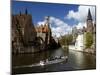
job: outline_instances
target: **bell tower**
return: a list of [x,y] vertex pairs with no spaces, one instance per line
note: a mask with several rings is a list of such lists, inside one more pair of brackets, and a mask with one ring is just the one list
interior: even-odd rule
[[87,32],[93,32],[93,21],[92,16],[89,8],[87,18]]
[[48,31],[46,34],[47,45],[48,44],[50,44],[52,38],[52,34],[50,26],[50,16],[46,16],[45,19],[46,22],[45,23],[47,27]]

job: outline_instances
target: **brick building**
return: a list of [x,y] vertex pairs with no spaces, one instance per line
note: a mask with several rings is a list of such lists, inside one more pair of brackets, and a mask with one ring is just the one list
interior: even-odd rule
[[11,30],[12,34],[12,47],[14,50],[13,51],[17,52],[15,51],[20,52],[20,50],[24,50],[26,48],[23,48],[31,44],[31,42],[35,40],[36,34],[34,26],[32,22],[32,16],[31,15],[27,13],[27,9],[24,14],[21,13],[16,15],[12,15],[12,32]]
[[[49,17],[46,17],[45,19],[46,21],[44,25],[38,26],[34,26],[32,22],[32,16],[29,14],[28,13],[26,9],[25,12],[26,13],[21,13],[20,11],[20,14],[14,15],[12,15],[12,32],[11,30],[12,34],[12,47],[13,51],[12,52],[16,53],[16,52],[20,53],[35,52],[39,51],[40,50],[48,49],[53,48],[51,49],[56,48],[58,47],[58,46],[56,42],[52,36],[51,27],[50,29],[49,22]],[[36,48],[38,49],[33,49]]]
[[58,45],[58,44],[52,36],[51,27],[50,29],[49,18],[51,17],[48,16],[46,17],[45,18],[45,23],[43,25],[37,26],[35,27],[37,34],[37,38],[39,38],[41,39],[40,42],[42,44],[44,45],[41,47],[50,48],[48,49],[52,48],[56,48]]

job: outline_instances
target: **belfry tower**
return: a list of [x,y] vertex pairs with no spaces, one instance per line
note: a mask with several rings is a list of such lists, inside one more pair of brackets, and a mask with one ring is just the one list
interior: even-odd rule
[[87,27],[86,31],[89,32],[93,32],[93,21],[92,16],[89,8],[87,18]]
[[50,44],[52,36],[50,25],[50,16],[46,16],[45,19],[46,22],[45,23],[48,29],[48,33],[46,33],[46,38],[47,42],[46,40],[47,44]]

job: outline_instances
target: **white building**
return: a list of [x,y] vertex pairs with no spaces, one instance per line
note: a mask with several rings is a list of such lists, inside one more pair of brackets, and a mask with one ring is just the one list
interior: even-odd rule
[[84,35],[85,34],[79,34],[76,39],[75,46],[75,50],[82,51],[83,51],[84,47],[84,37],[83,39]]
[[[83,29],[77,29],[76,32],[77,32],[77,36],[75,40],[74,39],[75,43],[74,45],[70,45],[69,48],[70,49],[72,50],[83,51],[84,47],[84,33]],[[75,33],[75,32],[74,31],[74,33]]]

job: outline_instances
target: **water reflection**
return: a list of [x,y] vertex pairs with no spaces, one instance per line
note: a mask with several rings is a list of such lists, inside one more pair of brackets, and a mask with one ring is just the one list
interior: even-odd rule
[[40,62],[41,60],[45,60],[49,58],[53,58],[57,56],[62,56],[67,55],[66,52],[65,52],[60,48],[56,50],[47,50],[42,52],[31,54],[25,54],[13,55],[13,59],[12,57],[13,61],[13,66],[27,65],[28,65]]
[[31,72],[35,73],[33,72],[42,72],[57,71],[67,71],[71,70],[84,69],[95,69],[96,67],[96,59],[95,55],[85,53],[81,52],[79,52],[71,50],[67,51],[65,48],[65,50],[61,48],[60,48],[56,50],[51,50],[38,53],[31,54],[27,54],[13,55],[12,62],[14,68],[16,66],[29,65],[40,62],[42,60],[43,60],[57,56],[64,56],[62,55],[66,56],[67,54],[68,58],[68,61],[63,62],[55,64],[49,65],[43,67],[39,67],[23,68],[13,69],[13,72],[18,73]]
[[95,55],[90,54],[81,52],[74,51],[70,51],[69,54],[69,59],[68,63],[70,63],[70,65],[76,69],[81,69],[94,68],[96,67],[96,59]]

